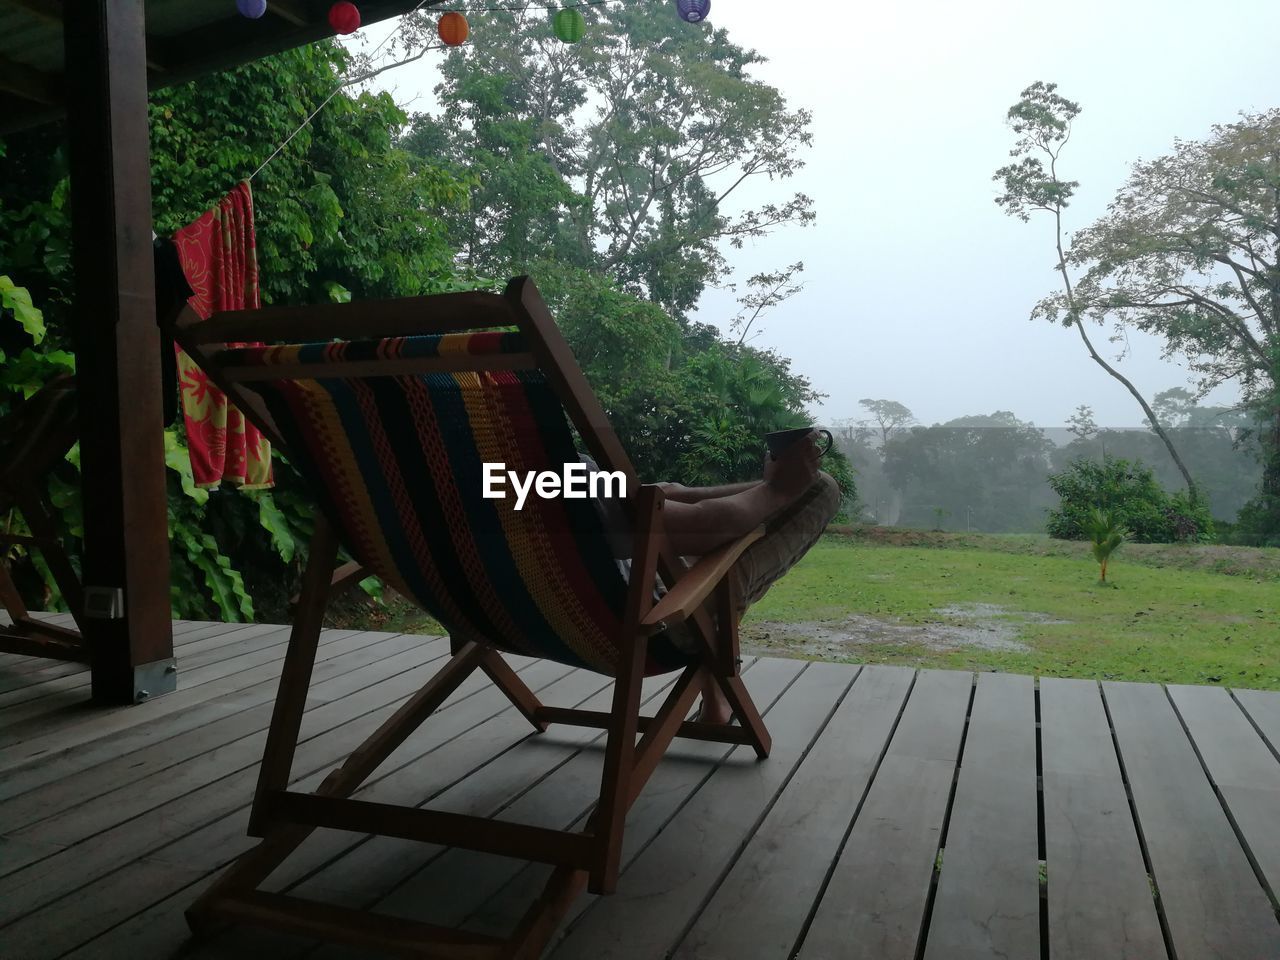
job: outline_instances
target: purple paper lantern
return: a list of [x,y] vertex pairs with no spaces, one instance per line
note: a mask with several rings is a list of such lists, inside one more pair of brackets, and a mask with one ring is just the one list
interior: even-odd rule
[[243,16],[250,19],[256,19],[260,18],[264,15],[267,8],[267,0],[236,0],[236,6],[239,13]]
[[687,22],[696,23],[703,21],[709,13],[711,4],[709,0],[674,0],[679,17]]

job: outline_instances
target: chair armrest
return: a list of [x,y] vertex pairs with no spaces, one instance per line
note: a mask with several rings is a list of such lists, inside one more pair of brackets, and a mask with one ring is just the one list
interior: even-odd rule
[[754,542],[764,536],[765,528],[761,525],[738,539],[700,558],[653,607],[641,622],[642,627],[655,627],[664,622],[679,622],[688,618],[706,599],[745,550]]

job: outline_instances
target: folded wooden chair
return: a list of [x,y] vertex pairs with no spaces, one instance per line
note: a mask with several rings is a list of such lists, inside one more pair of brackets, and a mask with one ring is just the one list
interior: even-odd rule
[[[517,277],[502,295],[467,293],[381,302],[248,311],[175,326],[176,339],[310,481],[321,507],[253,803],[250,832],[264,841],[230,868],[187,912],[196,932],[217,920],[243,921],[425,957],[536,957],[583,886],[607,894],[617,885],[625,815],[675,736],[751,745],[762,759],[769,752],[770,738],[739,676],[737,626],[726,572],[759,531],[687,567],[665,544],[661,492],[657,486],[637,486],[634,470],[532,282]],[[554,722],[607,729],[599,801],[584,830],[566,831],[350,799],[362,782],[476,669],[484,671],[539,733]],[[339,541],[363,566],[434,615],[450,631],[453,658],[312,793],[289,791],[291,766]],[[317,826],[380,834],[493,853],[555,866],[546,889],[507,939],[388,918],[255,889]],[[518,512],[512,500],[482,498],[482,462],[502,462],[515,471],[560,470],[579,459],[570,423],[601,469],[624,472],[635,541],[629,586],[619,569],[591,500],[530,498]],[[610,712],[545,706],[505,662],[498,651],[546,658],[616,677]],[[739,725],[687,722],[702,671],[709,671],[729,698]],[[680,674],[655,716],[639,716],[642,677],[678,669]],[[697,654],[681,653],[664,629],[679,623],[697,641]],[[226,349],[219,345],[249,339],[268,342],[267,347]],[[670,589],[655,602],[655,572]]]
[[[80,578],[56,535],[55,517],[45,489],[45,478],[77,440],[75,381],[69,375],[52,381],[0,420],[0,516],[16,509],[30,532],[18,535],[0,528],[0,544],[21,544],[41,555],[77,625],[81,625],[83,602]],[[90,655],[81,633],[31,617],[3,561],[0,559],[0,600],[11,620],[10,626],[0,626],[0,652],[86,662]]]

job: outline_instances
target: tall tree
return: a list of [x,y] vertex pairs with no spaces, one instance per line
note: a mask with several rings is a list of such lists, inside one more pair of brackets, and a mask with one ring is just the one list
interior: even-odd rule
[[886,399],[863,398],[858,402],[870,415],[859,422],[864,429],[878,434],[882,455],[885,447],[891,438],[906,428],[916,423],[916,418],[910,409],[900,402]]
[[1010,155],[1018,161],[997,170],[992,179],[1003,184],[1003,193],[995,200],[1008,214],[1028,223],[1031,212],[1047,212],[1054,218],[1057,259],[1055,269],[1060,273],[1064,289],[1062,294],[1038,305],[1032,316],[1045,316],[1077,331],[1092,360],[1126,388],[1142,408],[1153,430],[1162,439],[1193,497],[1197,487],[1172,441],[1149,404],[1135,385],[1097,350],[1084,325],[1088,304],[1078,297],[1068,267],[1068,257],[1064,247],[1063,214],[1079,183],[1060,178],[1057,162],[1071,135],[1072,124],[1081,107],[1058,94],[1056,84],[1037,81],[1022,91],[1020,100],[1009,109],[1005,122],[1018,137]]
[[1081,404],[1069,419],[1067,429],[1077,440],[1088,441],[1098,434],[1099,430],[1093,415],[1093,410],[1089,405]]
[[1075,314],[1135,327],[1164,339],[1166,356],[1182,358],[1197,375],[1199,395],[1227,382],[1238,385],[1255,419],[1263,457],[1261,508],[1272,515],[1272,533],[1280,533],[1280,108],[1214,127],[1203,141],[1176,141],[1172,154],[1135,165],[1104,217],[1076,235],[1067,260],[1085,271],[1073,306],[1053,297],[1040,308],[1048,316]]
[[[494,275],[525,269],[548,255],[607,275],[681,318],[690,310],[707,284],[717,282],[727,271],[722,245],[737,247],[784,224],[808,223],[814,216],[809,198],[799,193],[744,206],[747,185],[787,179],[804,164],[798,152],[811,142],[809,112],[790,109],[780,92],[750,75],[763,58],[732,43],[723,29],[684,23],[661,4],[590,5],[581,9],[588,22],[586,37],[574,46],[558,42],[543,9],[482,11],[473,18],[472,42],[448,54],[437,93],[445,106],[440,117],[417,116],[404,144],[408,149],[446,158],[479,174],[468,214],[454,218],[455,237],[474,269]],[[408,37],[410,46],[424,42],[431,22],[423,17]]]

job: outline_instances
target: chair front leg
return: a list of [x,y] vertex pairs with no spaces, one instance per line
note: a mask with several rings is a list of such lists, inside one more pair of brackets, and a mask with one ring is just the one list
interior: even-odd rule
[[647,654],[647,639],[637,634],[627,664],[616,678],[602,777],[601,796],[594,819],[594,830],[598,845],[598,856],[589,880],[589,888],[592,893],[605,894],[615,892],[620,865],[624,824],[632,795],[632,778],[635,762],[644,666]]
[[715,593],[717,644],[709,667],[725,695],[734,714],[750,736],[752,745],[759,759],[766,759],[771,749],[771,737],[755,704],[740,677],[740,650],[738,628],[738,615],[730,577],[726,576],[717,586]]
[[612,893],[616,887],[620,864],[624,821],[632,799],[631,780],[635,763],[641,691],[649,641],[639,625],[653,604],[653,591],[658,559],[664,540],[660,514],[664,497],[659,487],[644,485],[639,492],[636,516],[637,520],[630,581],[619,640],[620,660],[617,670],[601,786],[600,801],[591,822],[599,851],[588,882],[590,892],[598,894]]
[[332,527],[324,517],[317,517],[301,591],[282,672],[258,779],[248,831],[251,836],[263,836],[269,797],[272,793],[285,789],[288,784],[328,597],[330,580],[337,554],[338,542]]

